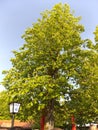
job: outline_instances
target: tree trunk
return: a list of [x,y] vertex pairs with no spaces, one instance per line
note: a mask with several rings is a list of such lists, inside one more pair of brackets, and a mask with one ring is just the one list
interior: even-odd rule
[[47,107],[47,112],[45,116],[45,121],[44,130],[52,130],[54,127],[54,118],[53,114],[54,106],[54,99],[50,100],[50,101]]
[[[50,114],[48,114],[46,118],[47,120],[45,120],[45,123],[44,130],[52,130],[54,127],[54,120],[51,116],[50,118]],[[50,119],[48,119],[48,118],[49,118]]]

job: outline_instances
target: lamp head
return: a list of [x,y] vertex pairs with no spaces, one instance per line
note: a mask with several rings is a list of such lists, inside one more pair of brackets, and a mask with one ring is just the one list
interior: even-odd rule
[[20,103],[14,102],[13,102],[9,104],[10,106],[10,113],[14,114],[18,113],[20,107]]

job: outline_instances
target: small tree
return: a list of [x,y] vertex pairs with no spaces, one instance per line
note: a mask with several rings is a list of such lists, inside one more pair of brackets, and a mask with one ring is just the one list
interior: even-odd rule
[[[96,27],[96,29],[94,33],[95,35],[95,42],[93,45],[92,42],[90,40],[86,40],[88,41],[88,45],[87,43],[86,47],[87,55],[89,55],[85,57],[86,62],[84,64],[86,65],[82,66],[82,71],[80,71],[80,78],[78,80],[79,88],[74,90],[70,91],[70,102],[68,102],[69,106],[68,104],[70,110],[74,111],[75,119],[76,117],[76,122],[81,125],[84,125],[88,123],[97,122],[98,118],[98,59],[98,40],[97,36],[98,32],[98,27]],[[81,73],[82,72],[84,72],[85,70],[85,73]],[[89,51],[87,50],[90,49]]]
[[[70,11],[70,7],[64,3],[64,5],[60,3],[60,4],[55,5],[51,11],[45,11],[42,15],[42,19],[38,19],[38,21],[30,28],[28,28],[23,36],[24,41],[25,39],[25,44],[21,47],[19,51],[13,51],[15,57],[11,59],[12,65],[11,69],[7,72],[3,82],[3,84],[9,92],[11,97],[12,95],[16,96],[23,106],[24,116],[21,118],[26,118],[32,115],[33,117],[44,116],[45,118],[45,129],[52,129],[54,126],[54,120],[59,119],[60,123],[64,123],[71,112],[75,112],[68,108],[70,101],[71,97],[71,92],[82,86],[85,80],[84,88],[88,82],[91,76],[88,76],[88,80],[86,83],[86,76],[90,73],[90,69],[92,61],[91,57],[95,55],[95,50],[94,52],[92,48],[93,44],[88,40],[81,40],[81,34],[84,30],[83,26],[79,24],[80,17],[75,17]],[[63,102],[60,100],[63,99]],[[96,51],[96,55],[98,55],[97,53]],[[48,123],[48,128],[47,126]]]

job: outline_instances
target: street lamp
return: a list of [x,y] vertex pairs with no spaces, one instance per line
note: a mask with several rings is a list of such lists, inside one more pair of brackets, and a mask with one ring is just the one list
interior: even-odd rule
[[15,114],[18,113],[20,107],[20,103],[14,102],[12,102],[8,105],[10,105],[10,112],[12,115],[12,120],[11,127],[15,126],[14,125],[14,122]]

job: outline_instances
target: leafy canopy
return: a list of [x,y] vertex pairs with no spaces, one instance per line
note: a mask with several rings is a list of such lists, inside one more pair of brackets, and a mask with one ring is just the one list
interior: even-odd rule
[[[73,94],[71,93],[75,93],[76,89],[80,87],[85,88],[88,86],[88,82],[92,86],[98,74],[94,72],[97,67],[97,63],[96,60],[98,55],[96,50],[96,46],[94,46],[90,40],[84,40],[81,38],[81,34],[84,30],[84,28],[79,22],[81,17],[75,17],[73,13],[71,13],[70,8],[67,4],[61,4],[61,3],[54,6],[52,10],[48,11],[48,10],[42,13],[42,18],[40,19],[29,28],[25,32],[25,33],[22,37],[25,41],[24,45],[17,51],[13,51],[15,57],[11,59],[12,65],[11,69],[6,72],[6,75],[3,81],[3,84],[8,91],[10,96],[10,100],[12,99],[12,95],[16,99],[20,101],[23,107],[22,111],[23,113],[22,118],[31,118],[31,114],[33,117],[43,112],[41,110],[45,109],[47,112],[50,107],[50,102],[53,101],[54,105],[54,116],[58,115],[58,111],[60,112],[60,116],[62,121],[67,118],[68,115],[63,113],[67,113],[76,112],[70,107],[70,99],[75,101],[76,104],[77,100],[73,100],[76,96],[72,98]],[[61,106],[60,100],[64,98],[64,102]],[[96,37],[97,39],[97,34]]]

